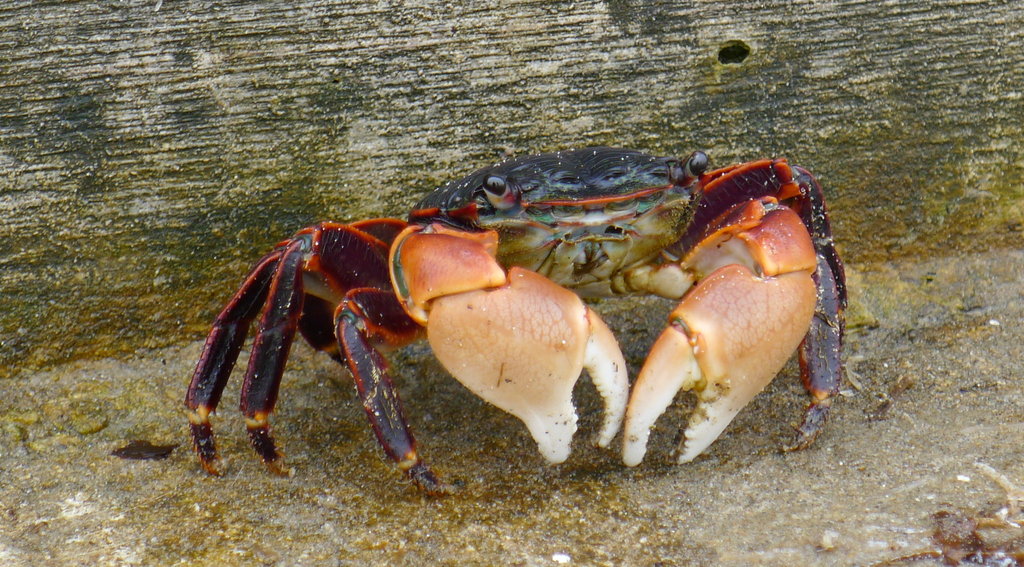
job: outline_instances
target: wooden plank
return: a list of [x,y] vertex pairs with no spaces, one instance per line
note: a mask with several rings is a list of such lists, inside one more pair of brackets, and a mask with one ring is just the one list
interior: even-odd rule
[[[544,1],[448,4],[295,0],[290,2],[0,2],[0,297],[0,375],[77,356],[97,356],[196,338],[250,262],[273,243],[315,220],[400,215],[431,187],[506,155],[594,144],[631,146],[674,155],[707,148],[716,164],[783,154],[820,175],[831,200],[841,249],[853,264],[903,254],[967,252],[980,246],[1020,245],[1024,189],[1024,9],[1019,1],[957,2],[578,2],[561,6]],[[742,62],[722,64],[718,53],[732,41],[750,47]]]

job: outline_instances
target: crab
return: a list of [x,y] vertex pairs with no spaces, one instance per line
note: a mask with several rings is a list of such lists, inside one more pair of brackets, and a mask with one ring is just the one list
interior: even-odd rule
[[[571,392],[584,369],[602,398],[604,415],[595,443],[606,448],[623,429],[622,460],[629,467],[643,461],[652,427],[681,391],[693,391],[698,401],[676,451],[678,463],[694,460],[720,435],[736,414],[777,375],[794,352],[798,350],[802,381],[811,398],[790,449],[808,447],[820,433],[840,385],[846,294],[843,266],[834,246],[822,189],[810,173],[781,159],[765,159],[708,171],[708,155],[697,150],[684,159],[661,157],[630,149],[596,147],[520,157],[486,167],[429,193],[404,220],[381,218],[347,224],[324,222],[298,231],[259,260],[213,323],[186,395],[193,445],[204,470],[220,475],[221,465],[210,420],[253,321],[259,319],[242,385],[240,405],[253,449],[272,472],[287,474],[268,422],[296,330],[314,347],[348,367],[372,429],[386,456],[419,488],[436,495],[447,488],[419,454],[384,355],[424,336],[441,365],[474,394],[523,421],[545,460],[557,464],[567,459],[578,421]],[[584,298],[617,296],[650,293],[676,303],[630,389],[625,360],[611,331]]]

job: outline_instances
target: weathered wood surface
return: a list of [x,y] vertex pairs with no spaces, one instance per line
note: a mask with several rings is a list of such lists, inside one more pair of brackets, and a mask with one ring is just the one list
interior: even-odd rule
[[[919,252],[962,254],[993,244],[1019,247],[1024,195],[1024,7],[1021,2],[640,2],[405,3],[295,0],[290,2],[1,2],[0,18],[0,375],[74,356],[93,356],[197,338],[231,288],[258,253],[305,224],[321,219],[349,220],[399,214],[433,186],[505,155],[595,144],[632,146],[665,154],[707,148],[716,164],[782,154],[816,172],[827,187],[841,249],[852,264]],[[741,63],[722,64],[718,52],[731,41],[743,41],[751,51]]]

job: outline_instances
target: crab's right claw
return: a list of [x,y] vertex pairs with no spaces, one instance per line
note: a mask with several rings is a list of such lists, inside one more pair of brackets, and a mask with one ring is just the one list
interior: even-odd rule
[[606,448],[620,428],[628,399],[628,381],[624,359],[610,330],[575,294],[534,272],[515,267],[506,273],[494,258],[498,237],[495,232],[465,233],[434,224],[426,229],[410,228],[396,239],[392,259],[392,275],[409,315],[427,327],[427,336],[436,357],[457,380],[486,401],[518,417],[526,424],[545,459],[555,464],[567,459],[577,419],[571,391],[584,368],[605,402],[605,419],[596,444]]
[[628,399],[628,383],[624,359],[610,330],[576,295],[531,271],[514,268],[508,274],[508,284],[495,289],[479,290],[442,297],[433,302],[428,323],[428,339],[437,358],[459,381],[483,399],[521,419],[529,429],[541,453],[549,462],[560,463],[568,457],[577,419],[572,399],[573,387],[585,367],[605,403],[605,419],[596,443],[603,447],[608,445],[619,429]]

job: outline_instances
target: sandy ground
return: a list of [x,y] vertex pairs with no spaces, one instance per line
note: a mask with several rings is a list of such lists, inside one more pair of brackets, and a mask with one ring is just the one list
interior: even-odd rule
[[[809,451],[781,453],[805,402],[792,363],[699,460],[683,467],[665,462],[687,404],[684,400],[659,422],[647,461],[634,470],[623,467],[614,454],[589,446],[600,416],[599,402],[587,380],[577,388],[582,427],[569,463],[547,467],[518,421],[482,403],[444,374],[423,345],[409,348],[395,358],[409,415],[427,459],[459,490],[449,497],[429,500],[402,482],[375,445],[346,374],[329,359],[298,346],[284,381],[274,425],[294,474],[288,478],[270,476],[249,451],[235,406],[237,379],[230,386],[216,424],[230,470],[220,479],[201,473],[187,444],[182,396],[201,343],[137,354],[130,358],[81,362],[0,382],[0,545],[0,565],[145,565],[208,564],[283,565],[870,565],[933,549],[933,515],[946,509],[975,517],[994,516],[1006,502],[1006,492],[976,466],[982,462],[1023,485],[1024,394],[1022,337],[1024,250],[1001,250],[959,258],[931,258],[884,265],[850,266],[854,301],[847,356],[850,379],[826,432]],[[664,302],[608,302],[597,307],[616,331],[634,371],[664,316]],[[134,439],[181,445],[166,460],[130,461],[111,456],[111,451]],[[982,531],[988,542],[1019,537],[1022,530],[1008,525]]]

